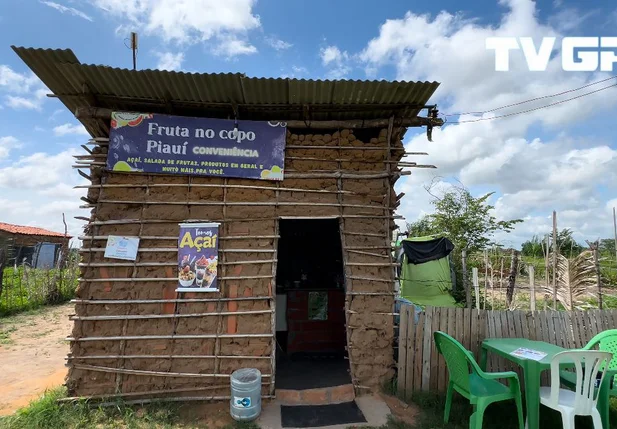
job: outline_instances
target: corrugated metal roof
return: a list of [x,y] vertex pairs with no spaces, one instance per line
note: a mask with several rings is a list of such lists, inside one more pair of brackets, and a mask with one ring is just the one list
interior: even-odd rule
[[[267,120],[293,120],[306,119],[317,120],[354,119],[381,119],[393,116],[411,118],[416,116],[427,103],[440,83],[434,82],[366,81],[352,80],[306,80],[275,78],[255,78],[237,73],[215,74],[174,72],[155,70],[132,70],[102,66],[81,64],[71,50],[53,50],[12,47],[18,55],[62,102],[73,112],[79,107],[91,106],[122,110],[175,114],[191,116],[232,117],[234,103],[240,119]],[[93,136],[107,136],[108,124],[98,120],[83,120],[82,122]]]
[[[35,227],[16,225],[5,223],[0,222],[0,231],[7,232],[13,234],[28,235],[32,235],[52,237],[64,237],[64,234],[55,232],[41,228]],[[72,238],[71,236],[67,236],[67,238]]]

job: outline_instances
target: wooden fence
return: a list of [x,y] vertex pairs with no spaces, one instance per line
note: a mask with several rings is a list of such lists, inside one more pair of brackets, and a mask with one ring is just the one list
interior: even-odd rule
[[[443,357],[437,352],[432,332],[440,330],[455,338],[479,360],[479,354],[482,342],[485,338],[524,338],[552,343],[565,348],[581,348],[594,336],[603,330],[617,328],[617,310],[561,311],[491,311],[462,308],[445,308],[427,307],[425,311],[420,313],[416,322],[413,308],[404,305],[401,309],[398,361],[398,393],[408,396],[415,391],[430,391],[445,392],[448,382],[448,372]],[[521,376],[520,369],[515,364],[489,353],[487,363],[487,371],[517,371]],[[544,385],[548,380],[548,371],[543,376]]]

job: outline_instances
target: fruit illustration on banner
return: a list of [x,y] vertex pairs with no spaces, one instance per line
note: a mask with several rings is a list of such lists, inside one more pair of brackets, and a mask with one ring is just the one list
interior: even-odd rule
[[123,112],[112,112],[111,127],[115,129],[120,128],[124,126],[136,127],[142,123],[144,119],[148,119],[152,118],[152,114],[133,113]]
[[261,174],[261,178],[263,179],[278,180],[283,180],[283,171],[280,167],[275,165],[270,170],[266,169],[262,170]]

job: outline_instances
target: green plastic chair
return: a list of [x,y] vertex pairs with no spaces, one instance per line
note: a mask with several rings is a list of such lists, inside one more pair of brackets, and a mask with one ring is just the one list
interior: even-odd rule
[[[581,350],[598,350],[612,353],[615,357],[610,361],[607,368],[602,368],[602,370],[606,370],[617,371],[617,329],[611,329],[602,332],[593,337]],[[574,389],[576,385],[576,373],[568,370],[562,370],[560,373],[561,382],[570,389]],[[609,396],[617,396],[617,383],[612,383],[613,385],[609,392]]]
[[[438,351],[445,359],[449,374],[449,382],[447,392],[444,416],[444,423],[448,423],[453,394],[455,390],[473,404],[473,413],[470,419],[469,429],[482,429],[484,412],[489,405],[495,402],[514,399],[517,409],[519,425],[519,429],[524,429],[520,384],[517,374],[511,371],[507,372],[491,373],[484,372],[476,362],[471,352],[464,348],[460,343],[450,336],[440,331],[435,331],[434,337]],[[509,387],[497,381],[497,379],[506,379],[510,381]]]

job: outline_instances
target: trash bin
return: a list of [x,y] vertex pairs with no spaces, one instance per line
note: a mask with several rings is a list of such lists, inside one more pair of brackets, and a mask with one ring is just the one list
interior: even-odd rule
[[243,368],[232,373],[231,378],[231,389],[230,412],[231,416],[237,421],[251,421],[255,419],[260,415],[261,409],[261,373],[258,369],[250,368]]

